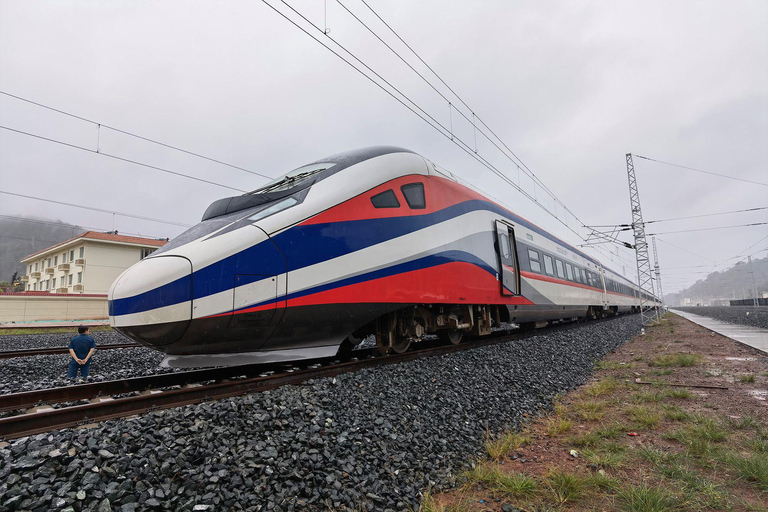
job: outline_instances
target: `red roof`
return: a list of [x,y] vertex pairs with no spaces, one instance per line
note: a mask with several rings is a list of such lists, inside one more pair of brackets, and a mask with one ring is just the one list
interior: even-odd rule
[[42,291],[25,291],[21,292],[1,293],[0,292],[0,296],[34,297],[103,297],[105,298],[109,296],[106,294],[93,294],[71,293],[54,293]]
[[110,233],[106,233],[95,231],[87,231],[79,235],[22,258],[22,261],[60,246],[65,245],[71,242],[79,239],[100,240],[141,245],[146,245],[158,247],[165,245],[168,241],[163,239],[156,239],[122,235]]

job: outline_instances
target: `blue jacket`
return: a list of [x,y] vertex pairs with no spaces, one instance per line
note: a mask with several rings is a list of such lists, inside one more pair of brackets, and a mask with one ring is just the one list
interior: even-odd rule
[[88,354],[90,350],[96,348],[96,342],[90,335],[80,334],[70,340],[68,348],[73,350],[79,359],[84,359]]

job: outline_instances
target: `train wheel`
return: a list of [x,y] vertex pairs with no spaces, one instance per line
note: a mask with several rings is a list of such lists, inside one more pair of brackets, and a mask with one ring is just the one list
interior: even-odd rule
[[392,350],[396,353],[400,354],[406,352],[410,346],[411,342],[409,338],[403,337],[398,336],[392,345]]
[[453,345],[457,345],[462,342],[463,335],[463,331],[451,329],[447,330],[442,330],[438,331],[438,336],[442,341],[447,342]]

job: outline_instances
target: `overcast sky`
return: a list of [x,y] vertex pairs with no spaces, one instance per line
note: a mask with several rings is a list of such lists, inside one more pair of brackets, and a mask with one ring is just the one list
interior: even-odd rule
[[[768,1],[703,1],[397,1],[366,0],[582,222],[598,225],[630,222],[625,152],[758,182],[768,183]],[[576,245],[582,240],[349,66],[260,1],[208,1],[43,2],[0,0],[0,90],[272,177],[330,154],[359,147],[387,144],[410,148],[489,192],[517,212]],[[237,192],[0,129],[0,190],[192,224],[197,222],[210,202]],[[259,188],[264,178],[164,148],[0,95],[0,125],[153,165],[243,190]],[[768,187],[716,177],[635,158],[644,218],[650,220],[768,206]],[[372,67],[443,125],[451,126],[447,103],[342,8],[336,0],[320,0],[286,0],[312,22],[331,31],[328,35]],[[768,238],[746,250],[768,234],[768,225],[658,236],[665,292],[677,291],[704,276],[714,263],[742,254],[768,255]],[[185,228],[0,195],[1,215],[34,215],[86,226],[173,238]],[[768,210],[648,225],[651,233],[768,221]],[[457,101],[359,0],[341,0],[457,105]],[[633,251],[606,246],[593,254],[609,266],[636,279]],[[478,132],[477,153],[518,181],[518,169]],[[473,127],[453,111],[454,134],[474,147]],[[270,3],[313,30],[279,0]],[[534,193],[543,204],[554,204],[538,187]],[[522,178],[521,186],[534,195],[531,182]],[[576,229],[579,222],[568,215],[568,224]]]

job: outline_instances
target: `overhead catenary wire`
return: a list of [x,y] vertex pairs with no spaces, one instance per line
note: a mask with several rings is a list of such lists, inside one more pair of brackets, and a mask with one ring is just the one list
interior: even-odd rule
[[[764,210],[768,210],[768,206],[760,207],[721,212],[695,215],[690,216],[678,217],[663,219],[657,219],[648,221],[644,221],[644,224],[658,223],[706,217],[751,212]],[[602,225],[584,226],[590,228],[631,228],[631,224],[617,224],[613,225]],[[620,231],[626,231],[626,229]]]
[[745,179],[733,176],[726,175],[704,170],[668,162],[656,159],[634,154],[635,157],[671,166],[685,169],[693,171],[725,178],[768,187],[768,183],[759,182]]
[[0,94],[44,108],[94,125],[99,128],[105,128],[117,132],[148,142],[193,156],[235,169],[242,171],[268,179],[273,179],[270,176],[260,173],[254,171],[194,152],[165,143],[99,122],[59,109],[16,95],[0,90]]
[[720,226],[703,228],[695,229],[681,230],[647,234],[647,236],[653,236],[665,234],[684,233],[692,232],[711,231],[715,230],[736,228],[745,227],[759,226],[768,224],[768,222],[759,222],[757,223],[753,223],[736,225],[726,226]]
[[[577,220],[578,218],[520,158],[511,149],[476,113],[458,93],[452,88],[445,81],[369,4],[362,0],[363,3],[412,54],[461,102],[471,115],[471,119],[460,110],[453,107],[468,122],[472,124],[475,137],[474,152],[477,153],[476,135],[478,131],[520,170],[521,166],[524,173],[534,181],[534,201],[539,203],[535,196],[535,189],[536,183],[546,191],[548,195],[568,213]],[[339,4],[412,70],[449,104],[449,114],[451,109],[452,102],[395,50],[387,43],[372,29],[339,0],[336,0]],[[503,147],[504,149],[483,131],[476,126],[476,121],[481,123]],[[579,237],[584,238],[574,231]],[[556,218],[556,214],[551,214]]]
[[[452,134],[450,130],[428,113],[401,91],[332,37],[325,31],[284,0],[279,0],[288,8],[316,30],[325,36],[347,54],[392,89],[390,90],[347,59],[338,52],[313,35],[298,23],[266,0],[262,0],[263,3],[286,20],[322,46],[396,100],[442,135],[453,142],[466,153],[474,158],[480,163],[541,208],[581,239],[584,239],[581,235],[533,196],[524,190],[495,166],[482,156],[474,152],[473,148],[460,138]],[[578,220],[577,216],[551,194],[550,195],[569,213]],[[612,255],[606,255],[613,261]]]
[[178,222],[126,213],[82,205],[43,198],[0,190],[0,194],[29,199],[83,209],[127,217],[166,224],[189,228],[191,225]]
[[232,190],[245,193],[245,190],[240,189],[212,181],[163,168],[121,157],[100,151],[54,139],[12,128],[0,124],[0,129],[2,129],[35,138],[92,153],[98,155],[160,171],[172,175]]

